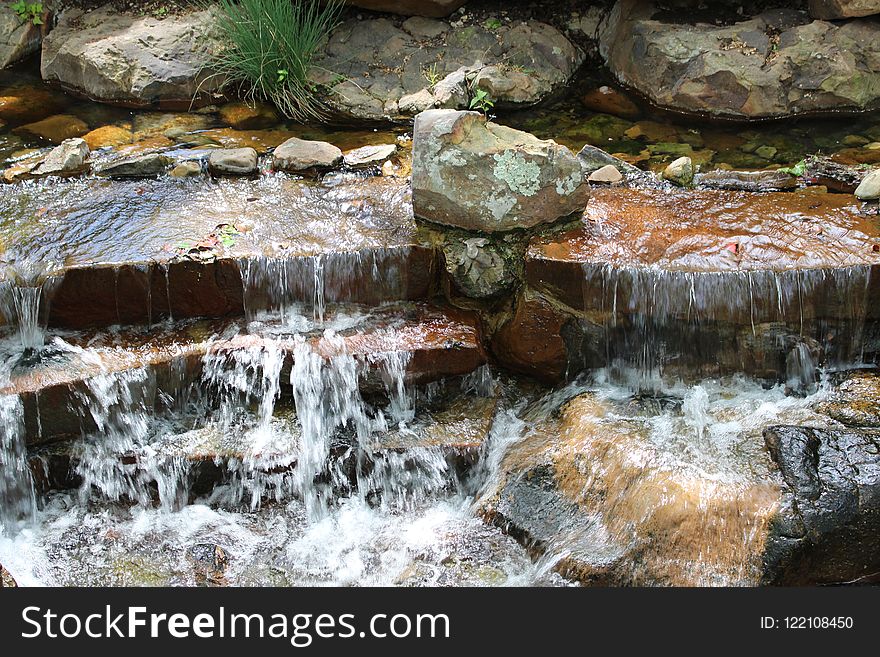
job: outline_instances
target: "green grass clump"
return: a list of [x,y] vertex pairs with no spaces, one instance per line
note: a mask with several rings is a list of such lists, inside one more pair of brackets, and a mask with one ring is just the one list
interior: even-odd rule
[[248,100],[262,99],[270,101],[287,117],[298,120],[321,119],[322,107],[307,79],[312,56],[338,22],[342,4],[341,0],[328,0],[322,3],[315,0],[217,0],[218,16],[217,25],[222,46],[213,63],[219,75],[225,76],[227,86],[234,86]]

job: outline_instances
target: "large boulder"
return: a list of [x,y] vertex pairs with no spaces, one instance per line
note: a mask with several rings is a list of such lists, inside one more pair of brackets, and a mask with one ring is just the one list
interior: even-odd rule
[[44,35],[48,32],[51,23],[49,10],[43,12],[42,25],[36,25],[30,20],[21,20],[16,13],[7,6],[2,6],[0,10],[0,68],[4,68],[38,51]]
[[618,1],[600,38],[600,52],[619,81],[639,91],[659,106],[687,112],[748,119],[845,110],[862,111],[880,108],[880,24],[873,20],[853,20],[842,23],[811,21],[806,13],[788,9],[769,10],[753,18],[730,25],[674,23],[654,18],[655,8],[650,2]]
[[467,109],[473,89],[483,89],[497,108],[516,108],[534,104],[561,90],[574,74],[583,60],[583,54],[561,33],[552,26],[536,21],[503,23],[497,26],[480,24],[453,27],[445,21],[411,17],[399,27],[392,20],[381,18],[366,20],[349,19],[333,31],[325,49],[315,60],[310,76],[321,97],[334,112],[347,119],[389,120],[408,121],[418,112],[437,107]]
[[63,12],[55,29],[44,39],[41,64],[42,77],[47,81],[56,83],[68,90],[95,100],[135,107],[155,105],[188,109],[193,101],[206,101],[211,93],[221,87],[222,81],[210,68],[211,54],[216,45],[213,35],[211,10],[205,10],[167,17],[161,20],[148,16],[121,14],[106,6],[92,11],[69,9]]
[[492,232],[531,227],[550,222],[583,210],[590,194],[580,162],[569,149],[551,140],[542,140],[530,134],[487,121],[485,116],[477,112],[449,110],[429,110],[416,116],[413,137],[413,163],[412,186],[413,209],[417,216],[438,223],[475,231]]
[[880,14],[880,0],[809,0],[809,12],[814,18],[826,20],[860,17],[876,14]]
[[346,4],[378,12],[385,12],[411,16],[438,17],[448,16],[465,4],[467,0],[346,0]]

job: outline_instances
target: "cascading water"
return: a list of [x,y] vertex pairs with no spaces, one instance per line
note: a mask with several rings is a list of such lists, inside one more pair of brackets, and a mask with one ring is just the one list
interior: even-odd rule
[[40,349],[45,343],[45,322],[50,294],[46,294],[59,282],[55,276],[47,276],[44,271],[28,261],[22,261],[9,271],[7,280],[0,282],[0,310],[7,324],[17,327],[17,331],[21,346],[26,353]]
[[0,395],[0,533],[11,530],[19,520],[33,520],[36,510],[36,498],[31,473],[28,462],[25,441],[24,413],[21,401],[16,395]]

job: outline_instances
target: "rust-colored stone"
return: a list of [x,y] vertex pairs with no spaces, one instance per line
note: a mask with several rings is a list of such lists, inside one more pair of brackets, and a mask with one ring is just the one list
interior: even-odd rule
[[491,346],[492,351],[500,363],[511,370],[529,375],[552,384],[561,381],[565,376],[567,365],[567,355],[565,343],[561,334],[562,328],[568,318],[538,295],[531,296],[523,295],[517,301],[513,316],[493,336]]

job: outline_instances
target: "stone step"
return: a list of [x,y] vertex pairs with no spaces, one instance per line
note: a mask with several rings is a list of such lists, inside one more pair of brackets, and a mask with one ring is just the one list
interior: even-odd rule
[[682,362],[716,365],[723,359],[727,368],[757,371],[778,369],[778,347],[789,353],[794,343],[805,342],[837,362],[879,350],[877,322],[880,317],[880,227],[852,196],[809,192],[753,194],[728,191],[598,191],[593,194],[580,226],[560,235],[533,238],[526,253],[525,274],[528,290],[520,299],[517,315],[508,325],[500,351],[509,350],[518,335],[534,333],[537,315],[548,315],[544,323],[555,332],[546,341],[556,341],[556,370],[562,340],[576,365],[599,366],[622,354],[655,348]]
[[[93,395],[89,385],[112,378],[124,383],[124,378],[145,369],[150,384],[138,384],[148,404],[155,404],[161,392],[174,398],[188,386],[197,384],[206,356],[272,350],[283,357],[281,380],[285,384],[297,344],[294,331],[277,324],[261,324],[259,333],[247,332],[247,321],[183,321],[171,327],[147,330],[68,334],[45,349],[34,363],[26,358],[13,367],[7,384],[0,388],[0,395],[18,395],[23,402],[28,444],[42,443],[95,430],[86,406]],[[405,354],[405,381],[415,385],[469,373],[487,361],[481,343],[479,323],[475,314],[451,308],[440,308],[421,303],[406,303],[386,306],[363,316],[329,318],[339,326],[340,341],[323,339],[319,328],[305,334],[314,351],[326,359],[344,352],[353,356],[369,369],[375,367],[381,354]],[[366,378],[361,385],[369,387],[373,383]]]
[[[387,463],[406,471],[418,470],[424,459],[438,458],[446,462],[449,476],[461,479],[480,461],[493,423],[499,400],[494,390],[486,395],[453,387],[434,398],[420,399],[416,402],[416,416],[403,427],[394,427],[369,437],[363,448],[359,451],[356,437],[343,432],[332,444],[329,457],[346,475],[351,486],[358,486],[358,474],[368,476]],[[267,444],[245,427],[208,423],[195,429],[176,434],[171,427],[159,427],[149,445],[118,454],[120,463],[139,471],[175,471],[175,462],[182,460],[187,464],[186,485],[191,497],[209,495],[215,486],[228,480],[231,472],[241,470],[241,464],[247,463],[249,470],[244,476],[282,475],[296,470],[302,433],[293,407],[277,408],[269,429],[284,439]],[[39,493],[76,488],[83,483],[77,472],[81,452],[77,441],[66,441],[31,448],[28,461]]]
[[412,213],[407,184],[395,179],[340,174],[320,181],[270,177],[253,180],[192,181],[172,179],[126,181],[85,180],[63,185],[44,180],[0,188],[0,257],[6,265],[0,272],[0,285],[43,285],[43,321],[56,329],[150,324],[168,318],[227,317],[298,302],[308,306],[345,301],[374,305],[390,301],[422,299],[429,294],[438,272],[436,250],[421,243]]

